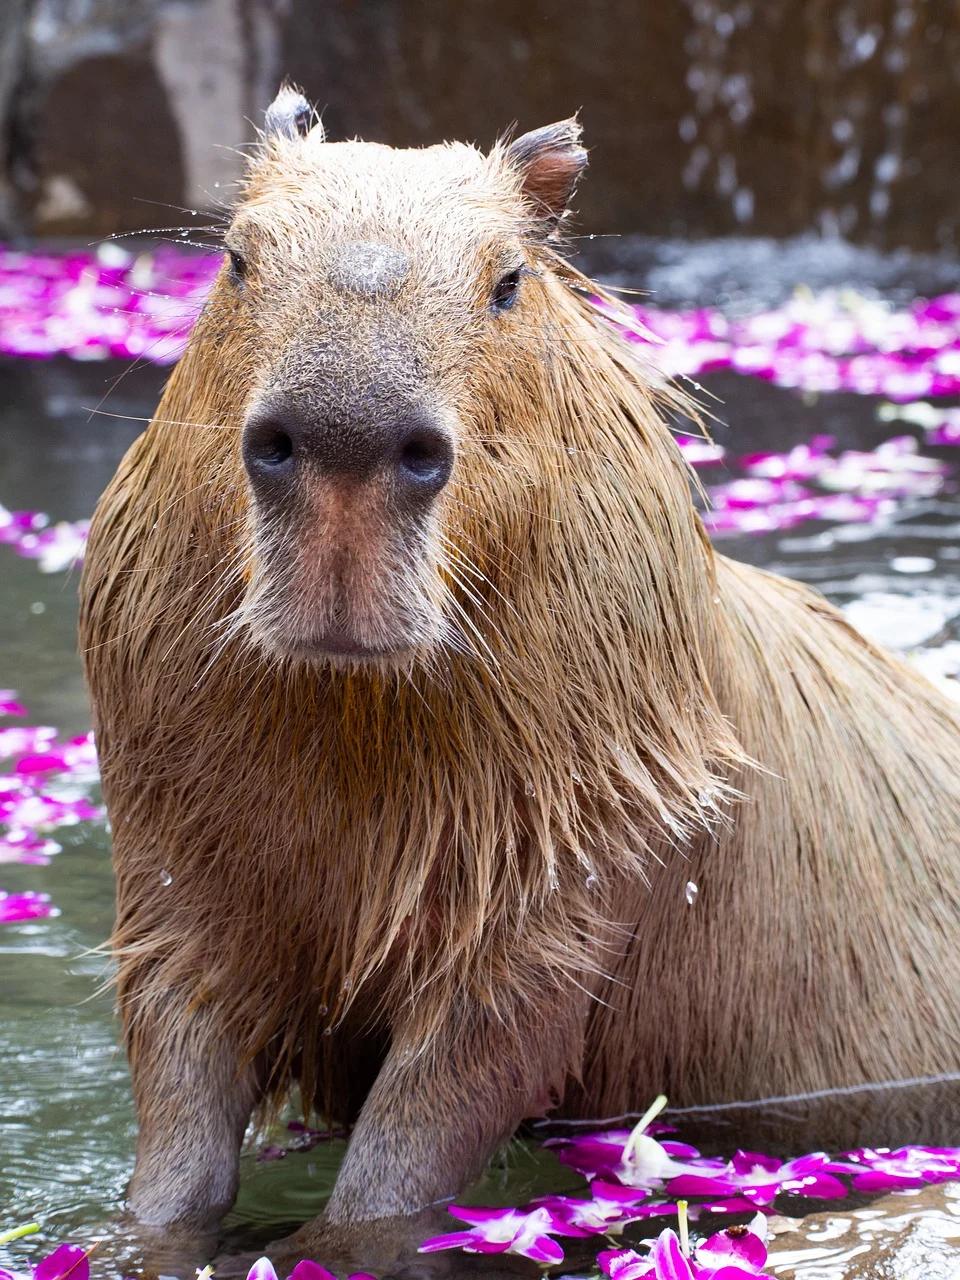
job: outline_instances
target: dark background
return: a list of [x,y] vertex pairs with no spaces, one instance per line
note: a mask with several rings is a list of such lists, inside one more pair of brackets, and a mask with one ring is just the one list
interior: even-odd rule
[[811,231],[889,247],[952,251],[956,246],[960,202],[960,5],[957,0],[526,0],[522,5],[503,0],[0,0],[0,233],[94,235],[181,222],[164,204],[202,209],[228,198],[241,169],[240,151],[283,75],[289,74],[322,109],[328,133],[410,145],[456,137],[487,145],[512,121],[525,130],[581,110],[593,167],[578,199],[584,230],[689,237],[735,233],[782,236]]

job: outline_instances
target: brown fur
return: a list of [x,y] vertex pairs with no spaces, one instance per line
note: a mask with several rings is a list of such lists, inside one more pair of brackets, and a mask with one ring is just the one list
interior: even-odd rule
[[[359,1121],[328,1215],[331,1221],[404,1213],[459,1189],[522,1118],[560,1102],[567,1113],[623,1112],[663,1090],[683,1105],[953,1070],[960,1061],[960,987],[954,977],[960,930],[960,740],[957,710],[917,675],[862,639],[814,592],[715,556],[693,511],[687,472],[660,414],[655,379],[583,292],[586,283],[560,258],[509,154],[449,145],[404,153],[359,143],[333,145],[295,132],[269,140],[254,161],[236,225],[256,254],[255,276],[241,295],[222,274],[149,429],[127,454],[95,517],[83,582],[82,635],[117,865],[119,992],[141,1126],[131,1204],[145,1222],[208,1222],[232,1199],[238,1139],[253,1107],[299,1081],[306,1101],[334,1120]],[[253,520],[238,438],[249,404],[281,367],[309,385],[313,347],[337,336],[341,377],[363,387],[383,360],[385,325],[414,357],[406,377],[428,381],[456,420],[456,470],[414,555],[371,517],[344,531],[317,490],[313,517],[271,534]],[[334,536],[350,542],[358,570],[358,626],[375,633],[393,608],[424,606],[410,653],[399,666],[325,664],[275,656],[270,631],[311,610],[325,589],[324,550]],[[416,263],[410,279],[374,309],[325,286],[328,246],[360,239],[397,245]],[[492,321],[484,302],[506,246],[519,245],[533,270],[513,311]],[[684,903],[685,881],[700,885],[696,906]]]

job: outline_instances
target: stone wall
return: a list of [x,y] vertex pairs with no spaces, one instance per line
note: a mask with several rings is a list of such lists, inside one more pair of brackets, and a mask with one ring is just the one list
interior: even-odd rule
[[960,215],[960,5],[952,0],[527,0],[522,6],[505,0],[0,0],[0,120],[4,142],[0,213],[6,232],[99,234],[182,222],[178,207],[206,209],[228,199],[242,168],[242,151],[282,75],[292,76],[321,108],[330,137],[362,136],[408,146],[456,136],[486,144],[514,120],[525,130],[580,109],[592,154],[590,176],[578,201],[585,230],[696,236],[737,232],[784,235],[815,228],[885,245],[953,249]]

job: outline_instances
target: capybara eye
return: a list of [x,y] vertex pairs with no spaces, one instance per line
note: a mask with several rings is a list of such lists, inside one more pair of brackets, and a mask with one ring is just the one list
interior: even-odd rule
[[236,283],[242,283],[245,279],[247,268],[246,260],[236,251],[232,249],[228,249],[229,265],[230,274]]
[[505,275],[499,280],[493,292],[491,303],[492,308],[496,311],[506,310],[513,305],[516,300],[523,271],[523,267],[518,267]]

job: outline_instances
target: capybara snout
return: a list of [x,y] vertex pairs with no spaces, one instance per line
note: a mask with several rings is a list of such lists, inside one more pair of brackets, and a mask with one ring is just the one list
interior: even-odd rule
[[242,444],[244,462],[256,501],[272,507],[295,501],[299,485],[309,485],[314,476],[337,481],[361,483],[383,476],[385,494],[402,511],[421,512],[450,479],[454,457],[453,433],[428,406],[389,406],[383,417],[362,413],[341,415],[293,398],[275,396],[257,405],[244,424]]
[[447,415],[427,400],[409,401],[392,393],[369,393],[362,402],[338,402],[321,383],[308,395],[274,392],[259,399],[246,418],[240,445],[253,500],[251,512],[255,568],[242,615],[262,643],[278,654],[315,660],[392,661],[440,637],[435,505],[454,468],[454,434]]

